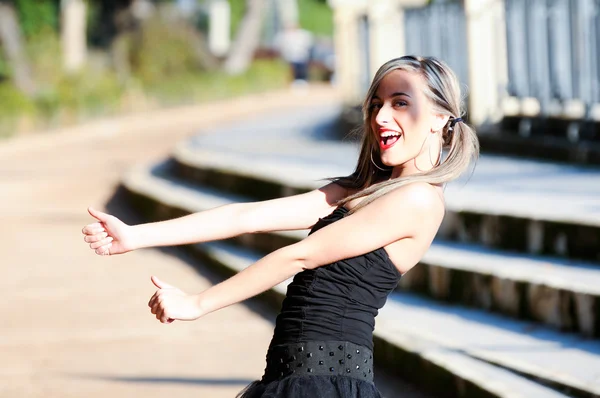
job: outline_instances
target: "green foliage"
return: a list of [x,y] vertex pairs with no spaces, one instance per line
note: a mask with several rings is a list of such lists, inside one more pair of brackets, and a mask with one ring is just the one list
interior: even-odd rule
[[144,84],[154,84],[163,79],[193,72],[203,69],[199,46],[202,39],[195,31],[184,24],[168,25],[156,17],[144,24],[143,28],[135,35],[131,37],[132,43],[131,48],[131,62],[134,72]]
[[[100,56],[98,51],[89,54],[87,67],[76,75],[68,75],[63,71],[61,46],[55,20],[45,19],[38,15],[48,15],[53,2],[18,0],[29,15],[25,19],[39,21],[30,25],[27,35],[25,48],[37,90],[35,97],[29,98],[17,90],[9,80],[10,76],[8,65],[0,52],[0,136],[21,129],[41,129],[79,122],[91,117],[117,113],[134,109],[147,109],[148,103],[168,105],[208,101],[284,87],[288,85],[289,69],[286,63],[276,59],[267,59],[256,60],[245,74],[233,76],[211,68],[214,60],[206,51],[202,36],[184,23],[171,22],[168,26],[157,17],[144,25],[141,30],[120,35],[112,48],[112,65],[107,52]],[[230,0],[240,5],[243,14],[245,0]],[[45,13],[31,8],[32,4],[41,6]]]
[[234,38],[237,33],[238,28],[244,15],[246,7],[246,0],[229,0],[231,13],[230,20],[230,27],[231,37]]
[[60,40],[57,32],[48,31],[47,34],[36,36],[26,41],[26,51],[35,81],[41,86],[54,85],[59,81],[63,73],[62,66],[62,56]]
[[45,34],[48,30],[56,31],[58,26],[58,2],[50,0],[15,0],[14,2],[17,9],[23,34],[28,38]]
[[3,51],[0,51],[0,82],[2,79],[6,79],[10,78],[11,74],[9,63],[7,61],[5,55]]
[[158,81],[153,85],[146,88],[149,94],[158,99],[164,104],[168,105],[193,101],[207,101],[225,98],[248,93],[264,91],[284,87],[288,83],[289,71],[287,64],[277,59],[265,60],[255,60],[247,72],[237,76],[231,76],[221,71],[182,74]]
[[[333,11],[328,5],[326,0],[297,0],[298,4],[299,18],[299,23],[301,27],[318,35],[325,36],[332,36],[333,32]],[[229,0],[231,11],[231,37],[235,37],[245,11],[246,0]]]
[[28,113],[32,113],[34,109],[33,103],[13,85],[9,83],[2,83],[0,86],[0,121],[6,118],[10,118],[17,114]]
[[305,29],[312,32],[317,35],[326,36],[333,36],[333,11],[327,4],[327,3],[320,0],[297,0],[298,3],[300,26]]
[[105,113],[117,110],[123,90],[115,76],[110,73],[103,73],[99,74],[85,71],[77,75],[64,77],[54,85],[40,91],[34,102],[39,113],[45,118],[51,118],[62,111],[81,117]]

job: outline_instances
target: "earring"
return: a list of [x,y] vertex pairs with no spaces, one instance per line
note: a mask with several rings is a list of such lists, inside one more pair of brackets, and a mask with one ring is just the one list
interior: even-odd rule
[[[431,154],[429,150],[429,158],[430,162],[433,167],[441,165],[443,156],[443,142],[444,141],[440,140],[440,151],[438,160],[434,166],[434,164],[431,160]],[[440,133],[440,138],[441,136],[441,132],[437,131]],[[428,140],[430,139],[428,136]]]
[[372,152],[370,154],[371,158],[371,161],[376,168],[382,171],[389,171],[394,168],[392,167],[391,167],[387,169],[382,168],[380,167],[374,162]]

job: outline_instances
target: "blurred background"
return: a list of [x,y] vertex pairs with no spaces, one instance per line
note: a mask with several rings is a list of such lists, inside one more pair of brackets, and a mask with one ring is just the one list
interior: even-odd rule
[[324,0],[294,1],[269,0],[250,2],[244,0],[200,1],[187,0],[171,1],[3,1],[0,5],[1,20],[0,85],[0,132],[2,136],[78,123],[98,116],[144,110],[157,107],[211,100],[284,87],[292,76],[281,53],[281,32],[302,25],[306,38],[294,39],[308,54],[283,54],[288,57],[311,57],[310,78],[315,81],[328,81],[333,73],[333,23],[332,10]]
[[594,0],[39,0],[0,0],[0,245],[1,258],[0,343],[0,397],[123,397],[133,395],[231,397],[263,373],[265,356],[286,283],[246,303],[229,307],[195,322],[160,325],[145,307],[155,289],[148,279],[152,273],[188,292],[199,292],[276,249],[305,238],[307,231],[246,235],[217,243],[135,251],[121,256],[97,257],[82,240],[81,228],[95,220],[84,210],[91,204],[131,224],[168,219],[235,202],[257,201],[306,192],[324,185],[324,178],[350,174],[357,159],[357,140],[352,133],[362,120],[360,105],[376,70],[387,60],[407,54],[435,56],[450,64],[462,83],[467,122],[477,129],[483,154],[464,177],[445,186],[446,215],[436,239],[422,261],[406,274],[378,316],[375,331],[376,383],[386,397],[600,397],[600,1]]

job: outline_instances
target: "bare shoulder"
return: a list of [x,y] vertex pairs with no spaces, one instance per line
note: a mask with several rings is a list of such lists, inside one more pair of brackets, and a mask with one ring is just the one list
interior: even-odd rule
[[415,182],[403,186],[388,193],[385,197],[389,203],[401,203],[403,207],[408,207],[416,211],[432,212],[432,215],[439,215],[443,216],[445,209],[442,190],[438,187],[425,182]]
[[312,268],[364,254],[383,247],[388,253],[392,261],[401,272],[405,272],[415,264],[430,244],[434,237],[443,217],[444,209],[443,201],[437,187],[424,183],[411,183],[387,192],[346,217],[318,230],[293,247],[298,258],[302,258],[306,268]]
[[431,244],[442,222],[445,212],[445,208],[442,188],[426,183],[417,182],[409,184],[391,192],[395,202],[400,203],[406,208],[406,212],[410,214],[414,229],[410,239],[400,239],[385,246],[386,251],[391,261],[402,275],[407,272],[418,263]]

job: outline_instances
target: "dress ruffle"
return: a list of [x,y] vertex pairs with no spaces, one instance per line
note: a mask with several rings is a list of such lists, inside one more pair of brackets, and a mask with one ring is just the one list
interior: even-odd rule
[[256,381],[252,383],[239,393],[236,398],[313,398],[317,397],[336,398],[382,398],[382,394],[380,393],[372,382],[357,379],[352,377],[342,376],[316,376],[290,376],[282,379],[269,382]]

